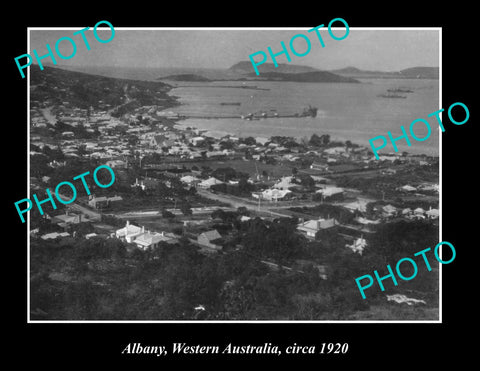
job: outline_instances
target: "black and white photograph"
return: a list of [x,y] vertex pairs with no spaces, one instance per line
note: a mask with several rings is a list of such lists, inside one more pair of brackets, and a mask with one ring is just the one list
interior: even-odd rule
[[[71,29],[30,29],[30,48],[38,53],[53,44],[58,56],[73,56],[67,60],[46,56],[29,66],[30,100],[29,153],[30,194],[37,195],[29,212],[30,266],[30,321],[139,321],[440,321],[440,263],[435,258],[433,248],[439,241],[439,150],[441,130],[435,118],[416,125],[403,139],[401,127],[440,109],[440,28],[368,29],[352,28],[341,18],[321,29],[265,28],[126,29],[106,27],[84,31],[85,41]],[[395,267],[397,262],[431,246],[425,264],[420,255]],[[28,202],[19,203],[22,219]],[[387,264],[395,271],[391,277],[379,278],[389,274]]]
[[465,336],[475,328],[476,218],[475,70],[472,11],[460,3],[428,10],[406,2],[381,6],[338,4],[270,4],[265,14],[257,4],[223,4],[217,11],[207,4],[173,6],[167,9],[164,4],[40,4],[12,14],[4,49],[4,189],[4,303],[8,345],[4,350],[8,358],[50,368],[116,366],[164,368],[186,362],[253,361],[275,367],[279,362],[314,363],[317,368],[351,366],[369,368],[394,363],[403,367],[434,366],[448,359],[471,358],[473,342]]

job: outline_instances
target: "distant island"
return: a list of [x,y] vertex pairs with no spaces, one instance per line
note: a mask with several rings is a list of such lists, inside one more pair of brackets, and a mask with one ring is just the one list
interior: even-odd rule
[[398,71],[378,71],[362,70],[355,67],[347,67],[341,69],[333,70],[329,71],[336,74],[356,78],[386,78],[405,79],[403,78],[412,79],[439,79],[439,67],[416,67],[405,69]]
[[155,80],[167,81],[192,82],[234,81],[281,81],[304,82],[327,82],[350,83],[359,83],[359,81],[349,76],[343,76],[327,71],[323,71],[307,66],[301,66],[293,64],[280,64],[276,69],[272,63],[265,63],[261,68],[265,67],[261,74],[257,76],[252,70],[252,66],[250,62],[239,62],[232,66],[227,71],[229,75],[215,78],[213,77],[208,78],[198,73],[182,74],[178,74],[159,77]]
[[[240,74],[244,76],[263,77],[267,74],[273,73],[282,74],[302,74],[315,72],[328,73],[345,77],[356,78],[392,78],[401,79],[405,78],[410,79],[439,79],[439,67],[414,67],[405,69],[398,71],[380,71],[362,70],[353,66],[328,71],[316,69],[312,67],[293,64],[278,64],[278,68],[272,63],[265,63],[259,66],[260,75],[257,76],[254,72],[250,61],[241,61],[231,66],[228,71],[232,73]],[[315,80],[311,82],[325,82],[320,80],[326,78],[330,82],[336,82],[332,76],[316,74],[318,75],[311,75]],[[296,77],[286,76],[278,80],[287,81],[298,81]],[[354,82],[342,80],[337,82]],[[268,75],[270,80],[273,75]],[[310,76],[305,75],[306,79]],[[312,80],[304,80],[307,82]],[[291,80],[292,77],[296,80]]]
[[[277,68],[273,63],[265,63],[259,66],[260,76],[266,73],[270,72],[291,74],[294,73],[301,73],[321,71],[312,67],[293,64],[284,64],[280,63]],[[236,73],[245,74],[250,74],[254,72],[251,61],[241,61],[231,66],[228,71]]]

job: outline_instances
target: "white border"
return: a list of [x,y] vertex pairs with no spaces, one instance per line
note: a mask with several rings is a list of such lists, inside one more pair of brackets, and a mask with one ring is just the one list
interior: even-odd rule
[[[194,320],[30,320],[30,213],[28,213],[27,224],[27,324],[62,323],[62,324],[75,323],[115,323],[128,324],[149,323],[204,324],[208,323],[227,324],[239,323],[244,324],[275,324],[279,323],[288,324],[316,324],[321,323],[350,324],[373,323],[377,324],[392,323],[412,323],[416,324],[425,323],[437,324],[443,323],[442,298],[442,264],[439,263],[439,320],[376,320],[358,321],[324,320],[320,321],[294,320],[287,321],[281,320],[225,320],[221,321],[215,320],[210,321]],[[128,31],[133,30],[209,30],[292,30],[308,30],[312,27],[119,27],[114,29]],[[391,30],[399,30],[403,31],[414,30],[434,30],[439,31],[439,108],[442,108],[442,27],[348,27],[352,30],[374,30],[378,31]],[[30,67],[27,71],[27,198],[30,198],[30,75]],[[439,241],[442,241],[442,132],[438,129],[439,135],[439,216]],[[78,30],[82,27],[27,27],[27,53],[30,53],[30,31],[47,30]],[[110,27],[98,27],[99,30],[110,30]],[[331,27],[331,29],[342,29],[346,27]]]

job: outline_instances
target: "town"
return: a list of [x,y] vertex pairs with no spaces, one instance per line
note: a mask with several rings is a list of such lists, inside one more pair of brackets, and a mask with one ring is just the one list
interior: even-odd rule
[[[359,297],[354,278],[370,267],[438,242],[439,196],[439,158],[433,156],[391,153],[376,156],[367,148],[349,141],[335,141],[327,134],[315,134],[301,139],[281,136],[259,137],[227,135],[217,139],[200,130],[178,127],[179,116],[170,110],[179,103],[167,94],[169,88],[163,83],[113,79],[47,68],[39,75],[32,65],[30,127],[30,189],[41,199],[45,189],[105,164],[115,171],[115,183],[107,189],[91,184],[91,195],[78,195],[74,203],[53,209],[44,204],[43,215],[32,209],[29,214],[32,264],[31,278],[32,302],[31,313],[32,319],[66,318],[74,312],[77,319],[246,319],[277,318],[302,319],[361,318],[372,306]],[[435,316],[438,303],[438,276],[419,273],[420,279],[388,289],[392,293],[406,294],[412,292],[430,305],[416,310],[412,318]],[[120,272],[124,273],[125,295],[120,298],[112,294]],[[381,293],[371,294],[373,308],[390,304]],[[387,307],[385,317],[393,316],[409,309]],[[277,279],[292,288],[283,290],[274,285]],[[61,307],[67,302],[76,309],[61,313]],[[81,290],[85,303],[74,297],[75,290]],[[51,299],[56,291],[64,302]],[[135,308],[122,307],[133,301]],[[66,190],[63,196],[72,199]],[[59,78],[66,73],[70,79]]]

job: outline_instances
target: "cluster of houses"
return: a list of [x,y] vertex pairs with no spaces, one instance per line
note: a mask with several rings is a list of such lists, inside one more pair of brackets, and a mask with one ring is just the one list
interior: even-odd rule
[[[126,242],[135,244],[139,249],[144,250],[152,249],[158,247],[161,242],[172,244],[178,243],[178,236],[172,233],[151,231],[145,230],[145,226],[137,226],[129,223],[129,221],[126,221],[126,225],[112,233],[111,237],[115,237]],[[222,249],[221,241],[222,237],[216,229],[205,231],[199,234],[196,239],[190,239],[191,242],[199,246],[203,251],[212,252],[216,252]]]
[[[329,166],[347,161],[358,163],[374,164],[379,163],[366,147],[340,145],[321,149],[308,148],[308,151],[295,147],[286,147],[266,137],[255,137],[255,143],[247,144],[231,134],[219,139],[209,137],[194,129],[185,129],[180,131],[174,128],[175,122],[170,120],[157,106],[141,106],[121,119],[111,116],[108,110],[98,111],[88,109],[70,108],[66,102],[52,108],[45,108],[35,104],[31,109],[31,120],[32,132],[31,143],[41,148],[48,146],[55,149],[59,144],[66,157],[84,157],[111,160],[132,154],[132,136],[134,140],[134,150],[140,157],[153,153],[187,159],[244,157],[247,150],[254,160],[263,161],[267,156],[276,160],[292,162],[300,161],[307,155],[318,159],[311,164],[312,169],[328,172]],[[55,125],[57,119],[70,126],[72,130],[67,129],[61,133],[60,143],[48,143],[35,134],[35,129],[45,129],[48,123]],[[81,125],[87,133],[95,134],[94,139],[76,138],[73,129]],[[413,159],[396,155],[383,155],[381,161],[409,161]],[[138,116],[143,117],[140,123]]]
[[[176,130],[173,121],[155,106],[143,106],[120,120],[112,116],[107,110],[97,111],[74,108],[61,104],[53,108],[33,104],[31,114],[31,143],[42,149],[46,146],[54,149],[59,146],[67,159],[73,157],[84,157],[103,160],[111,168],[129,168],[128,158],[134,151],[140,158],[153,153],[179,159],[234,158],[251,159],[262,162],[267,156],[278,161],[297,162],[308,156],[315,159],[310,167],[315,185],[311,192],[318,196],[315,200],[338,203],[351,211],[366,212],[366,201],[359,200],[343,202],[347,190],[327,183],[320,173],[328,173],[332,166],[350,161],[363,164],[379,163],[366,147],[340,145],[320,149],[287,147],[263,136],[249,141],[230,135],[217,139],[209,137],[194,129]],[[178,237],[170,233],[149,231],[142,227],[131,224],[127,221],[125,227],[117,230],[112,236],[134,244],[142,250],[157,247],[161,242],[174,243]],[[400,217],[410,219],[439,219],[439,209],[406,208],[401,209],[389,204],[374,206],[375,219],[358,216],[354,219],[359,225],[368,226],[380,223],[380,219],[391,219]],[[294,176],[285,176],[277,180],[269,179],[267,188],[250,194],[253,199],[276,202],[292,199],[299,185]],[[338,222],[332,218],[302,221],[296,229],[308,238],[317,238],[322,232],[338,226]],[[208,230],[199,234],[192,242],[207,250],[220,251],[222,237],[217,230]],[[203,179],[193,174],[178,177],[185,186],[207,189],[223,183],[236,184],[231,180],[226,182],[214,177]],[[64,130],[55,143],[47,143],[44,135],[37,135],[35,130],[48,130],[47,123],[54,125],[57,119],[71,126],[72,130]],[[92,195],[87,202],[92,209],[102,209],[123,200],[121,196],[97,197]],[[62,227],[90,220],[83,215],[68,212],[64,215],[55,216],[52,221]],[[399,192],[411,193],[427,191],[438,192],[438,185],[425,183],[417,186],[407,185],[398,188]],[[346,247],[361,255],[367,243],[363,236],[354,238]],[[153,188],[157,185],[158,179],[145,177],[130,185],[144,190]],[[380,161],[401,162],[410,161],[413,157],[386,154],[380,157]],[[94,139],[75,138],[74,128],[81,126],[88,133],[96,133]],[[47,239],[67,236],[69,232],[54,232],[41,237]],[[422,157],[417,159],[421,165],[429,165],[428,158]],[[52,167],[65,166],[66,162],[54,162],[48,165]],[[396,174],[394,169],[383,169],[384,174]],[[38,185],[41,180],[34,179],[34,184]],[[41,178],[44,183],[49,180]],[[87,238],[94,237],[91,233]]]
[[127,220],[125,227],[117,230],[112,236],[127,242],[128,243],[134,243],[139,249],[145,250],[155,248],[159,245],[160,242],[172,243],[176,243],[177,239],[175,235],[170,233],[161,232],[161,233],[145,230],[145,227],[143,225],[142,227],[131,224]]

